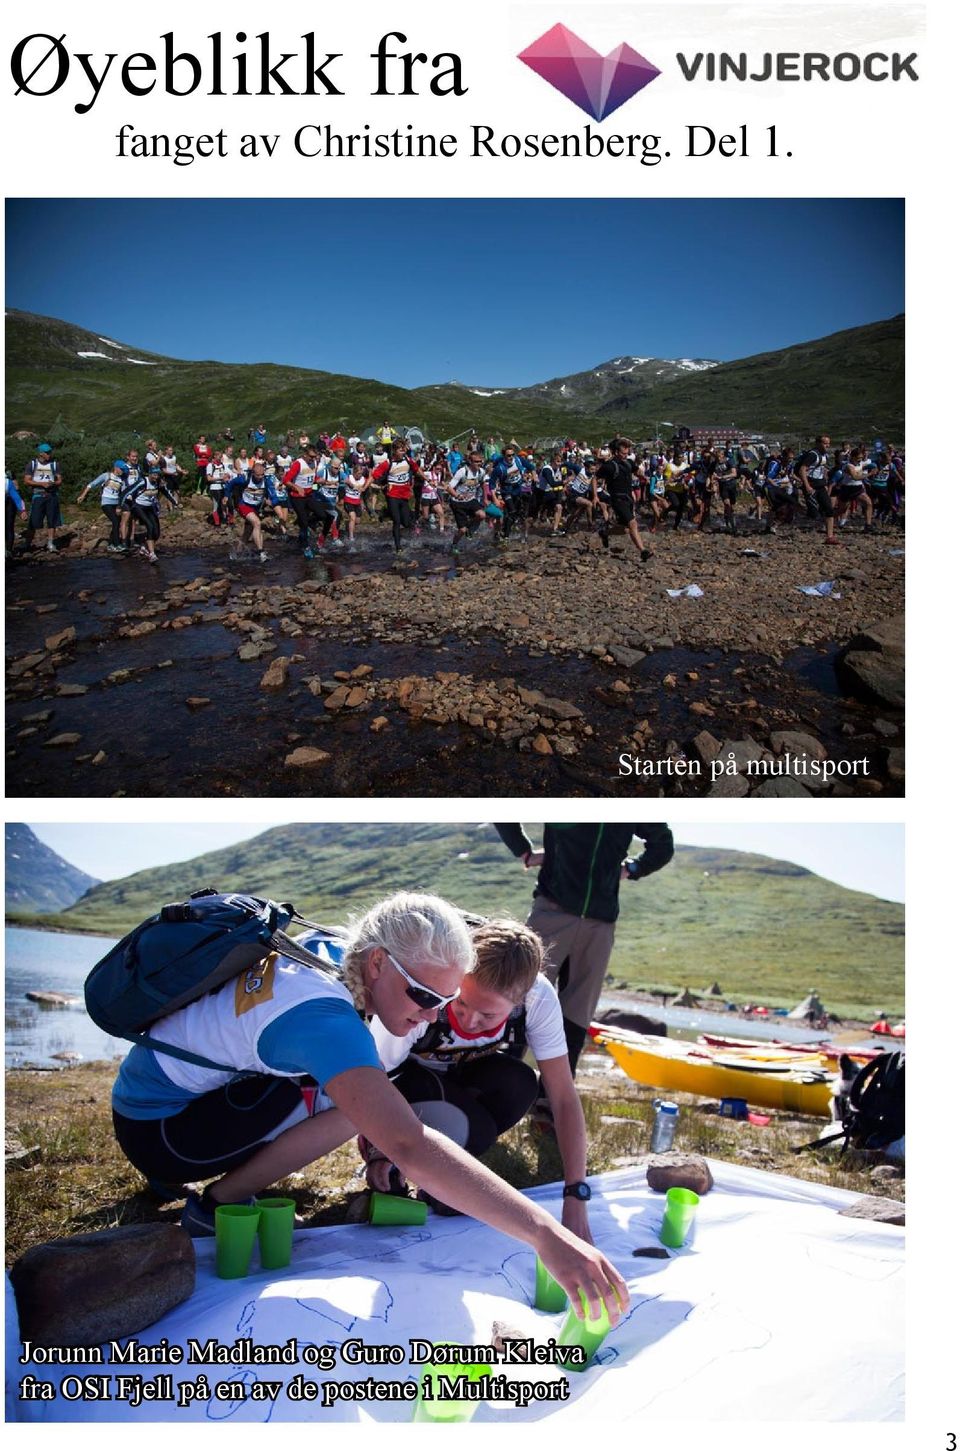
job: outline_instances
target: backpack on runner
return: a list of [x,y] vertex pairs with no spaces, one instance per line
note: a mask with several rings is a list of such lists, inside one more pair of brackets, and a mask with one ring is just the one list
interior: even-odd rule
[[93,967],[84,984],[86,1009],[91,1018],[103,1031],[203,1067],[233,1072],[231,1065],[224,1065],[151,1037],[148,1030],[153,1024],[246,971],[276,952],[314,970],[328,970],[327,965],[288,936],[284,930],[293,921],[336,938],[339,933],[304,919],[291,905],[240,893],[220,894],[210,887],[192,894],[186,902],[170,903],[123,938]]

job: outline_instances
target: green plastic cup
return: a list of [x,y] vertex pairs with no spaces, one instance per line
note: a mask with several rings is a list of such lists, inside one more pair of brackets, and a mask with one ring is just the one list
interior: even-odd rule
[[257,1198],[256,1204],[260,1214],[258,1230],[260,1262],[263,1269],[280,1269],[288,1266],[291,1260],[293,1231],[295,1215],[295,1200],[283,1197]]
[[673,1248],[680,1248],[684,1243],[694,1219],[699,1201],[699,1196],[693,1191],[680,1187],[673,1187],[667,1190],[666,1198],[667,1202],[660,1232],[660,1240],[663,1245]]
[[536,1262],[535,1306],[539,1310],[554,1313],[567,1309],[568,1297],[563,1288],[553,1277],[537,1255]]
[[579,1345],[586,1353],[586,1359],[582,1365],[565,1364],[563,1369],[579,1372],[587,1369],[595,1353],[611,1329],[609,1317],[606,1307],[602,1303],[598,1315],[593,1318],[589,1316],[585,1294],[581,1290],[580,1297],[585,1319],[579,1319],[571,1307],[557,1338],[558,1346],[574,1347]]
[[[480,1401],[476,1400],[438,1399],[441,1381],[452,1387],[461,1377],[465,1377],[472,1385],[490,1376],[492,1369],[491,1365],[437,1365],[428,1361],[421,1369],[417,1401],[413,1417],[414,1422],[448,1423],[465,1422],[471,1419]],[[431,1399],[424,1399],[425,1377],[431,1376],[430,1387]],[[433,1342],[437,1344],[452,1344],[455,1342]]]
[[427,1203],[406,1197],[373,1192],[370,1199],[369,1223],[378,1225],[423,1226],[427,1221]]
[[216,1273],[220,1278],[229,1279],[244,1277],[247,1273],[260,1218],[260,1209],[246,1205],[218,1205],[215,1212],[216,1252]]

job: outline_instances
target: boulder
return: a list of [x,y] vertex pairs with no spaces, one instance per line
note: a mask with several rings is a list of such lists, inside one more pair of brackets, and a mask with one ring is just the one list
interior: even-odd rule
[[708,766],[719,754],[721,747],[721,742],[708,731],[704,730],[698,733],[693,739],[692,746],[697,757],[704,766]]
[[63,683],[58,686],[56,694],[61,697],[70,697],[81,696],[87,693],[89,688],[87,685],[76,683]]
[[905,705],[905,670],[904,615],[896,615],[855,635],[838,657],[836,668],[841,684],[854,695],[900,708]]
[[46,1346],[98,1345],[109,1340],[128,1338],[153,1323],[192,1294],[195,1281],[195,1255],[190,1234],[176,1224],[136,1224],[67,1238],[28,1249],[13,1265],[10,1276],[16,1298],[21,1338]]
[[756,797],[768,798],[809,797],[811,793],[800,781],[791,776],[773,776],[764,780],[757,790],[752,793]]
[[43,743],[46,748],[56,748],[72,746],[76,744],[80,741],[80,733],[67,732],[59,734]]
[[607,651],[616,663],[623,668],[630,669],[639,664],[646,658],[645,652],[639,649],[635,649],[625,646],[611,645]]
[[711,787],[707,795],[711,797],[736,798],[749,794],[749,787],[747,779],[740,775],[729,776],[725,775],[718,778]]
[[787,753],[797,756],[809,756],[819,760],[825,760],[828,754],[826,748],[813,737],[806,733],[790,731],[773,731],[770,736],[771,747],[777,755]]
[[261,678],[259,687],[263,690],[280,690],[286,685],[290,662],[289,657],[281,655],[273,659]]
[[76,641],[76,630],[72,625],[45,639],[45,646],[48,651],[57,651]]
[[649,1187],[656,1192],[665,1193],[670,1187],[685,1187],[701,1196],[712,1188],[714,1182],[707,1161],[700,1156],[675,1152],[653,1155],[647,1163],[646,1179]]
[[331,759],[331,754],[319,748],[306,746],[296,748],[285,757],[284,766],[292,768],[308,768],[322,766]]

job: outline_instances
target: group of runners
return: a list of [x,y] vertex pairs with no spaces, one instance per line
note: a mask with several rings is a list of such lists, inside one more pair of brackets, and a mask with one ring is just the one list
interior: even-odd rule
[[[360,519],[390,524],[393,549],[400,552],[405,534],[448,533],[454,554],[464,539],[485,529],[496,545],[537,532],[558,535],[592,530],[608,548],[611,530],[623,530],[644,562],[652,552],[652,536],[662,528],[721,529],[733,535],[745,527],[772,532],[801,518],[822,525],[825,544],[837,544],[837,528],[857,520],[869,532],[899,521],[903,507],[905,467],[903,452],[878,440],[870,447],[818,436],[808,448],[774,448],[731,440],[640,447],[620,436],[596,447],[572,440],[546,450],[472,437],[464,444],[412,441],[385,422],[369,440],[353,434],[287,435],[273,448],[262,425],[249,431],[249,444],[236,448],[231,434],[198,437],[186,468],[173,447],[150,439],[114,462],[79,491],[79,505],[95,494],[110,525],[107,550],[156,562],[162,512],[182,507],[185,488],[208,498],[213,528],[240,528],[241,542],[266,561],[264,525],[270,521],[274,535],[294,537],[307,559],[321,551],[355,547]],[[42,444],[24,470],[21,487],[30,498],[25,547],[45,530],[47,551],[56,549],[62,475],[50,445]],[[17,515],[28,515],[23,496],[7,474],[7,551],[12,549]]]

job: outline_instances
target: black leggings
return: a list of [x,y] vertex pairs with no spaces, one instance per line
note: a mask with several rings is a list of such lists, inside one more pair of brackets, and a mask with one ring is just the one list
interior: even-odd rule
[[497,1052],[438,1073],[414,1060],[408,1060],[392,1078],[394,1085],[415,1110],[425,1105],[441,1103],[455,1110],[448,1116],[424,1114],[424,1121],[447,1133],[475,1156],[483,1154],[501,1134],[521,1120],[531,1107],[538,1094],[537,1074],[527,1064]]
[[341,517],[339,509],[326,509],[322,511],[320,527],[320,533],[325,541],[332,530],[334,538],[338,537]]
[[311,525],[318,527],[320,523],[320,511],[316,501],[312,495],[300,496],[290,494],[289,502],[299,525],[299,544],[304,547],[308,541]]
[[395,497],[388,495],[386,499],[387,512],[392,522],[393,541],[395,550],[399,553],[401,538],[401,529],[408,530],[413,527],[414,520],[408,500]]
[[530,496],[524,495],[516,497],[509,497],[504,500],[503,537],[508,538],[513,527],[519,523],[525,528],[529,516],[531,500]]
[[160,535],[159,510],[152,507],[144,507],[134,504],[131,511],[135,522],[140,524],[145,530],[147,539],[153,541],[159,540]]
[[114,1111],[113,1120],[119,1146],[128,1159],[144,1176],[178,1184],[220,1175],[248,1161],[303,1101],[298,1081],[266,1075],[254,1075],[234,1081],[193,1101],[178,1113],[161,1119],[143,1120],[127,1118]]
[[102,512],[110,523],[111,529],[109,543],[113,546],[120,546],[120,512],[117,504],[101,504]]

